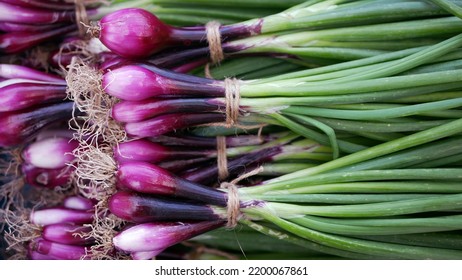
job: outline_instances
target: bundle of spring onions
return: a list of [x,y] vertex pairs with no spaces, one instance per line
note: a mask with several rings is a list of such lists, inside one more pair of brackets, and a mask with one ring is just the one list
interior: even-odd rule
[[[2,48],[6,54],[20,52],[50,40],[44,35],[37,41],[31,33],[69,35],[46,55],[55,75],[8,63],[1,67],[1,96],[6,108],[0,117],[3,124],[1,146],[9,149],[20,147],[21,173],[27,183],[60,196],[48,200],[43,194],[39,205],[26,194],[7,199],[2,213],[8,230],[5,237],[16,258],[45,259],[110,259],[197,258],[193,248],[207,248],[199,258],[234,258],[243,243],[256,258],[427,259],[462,259],[460,218],[462,141],[461,96],[462,2],[439,0],[360,0],[258,1],[148,0],[71,4],[41,1],[0,1],[0,8],[11,12],[2,21]],[[233,247],[225,237],[231,228],[239,244]],[[57,10],[62,18],[51,24],[46,19]],[[6,44],[9,38],[20,33],[26,40]],[[263,251],[251,239],[273,244]],[[28,23],[15,14],[28,15]],[[22,224],[17,217],[28,217]],[[83,36],[82,29],[94,38]],[[74,131],[63,129],[68,124]]]

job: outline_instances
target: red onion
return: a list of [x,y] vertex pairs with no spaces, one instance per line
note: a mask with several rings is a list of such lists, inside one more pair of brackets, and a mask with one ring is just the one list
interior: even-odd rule
[[70,209],[81,210],[90,210],[94,208],[95,203],[89,199],[79,196],[69,196],[64,199],[63,203],[63,207]]
[[179,129],[200,125],[214,123],[222,123],[226,120],[226,116],[224,114],[216,113],[196,113],[198,114],[190,113],[179,113],[175,114],[171,114],[161,115],[154,118],[139,122],[125,124],[125,130],[129,136],[136,138],[154,137],[175,131]]
[[31,246],[32,250],[37,252],[43,255],[48,255],[51,259],[68,260],[79,260],[85,258],[87,255],[87,248],[82,246],[78,246],[62,244],[45,240],[41,238],[33,240],[30,246]]
[[175,200],[163,199],[157,197],[127,192],[118,192],[110,197],[108,206],[111,213],[129,222],[140,223],[158,221],[198,220],[221,220],[226,219],[210,206]]
[[145,67],[138,65],[125,65],[117,68],[104,74],[102,80],[103,87],[108,94],[124,100],[133,101],[139,101],[155,97],[186,96],[195,96],[224,97],[224,87],[222,82],[208,79],[194,78],[190,75],[184,75],[179,73],[173,74],[166,72],[158,72],[157,69]]
[[227,199],[227,194],[223,192],[185,180],[171,174],[165,170],[154,165],[144,162],[128,162],[120,164],[117,173],[118,183],[124,187],[141,193],[166,195],[182,197],[194,200],[201,201],[211,204],[225,206]]
[[44,72],[31,68],[20,65],[10,64],[0,64],[0,77],[11,79],[26,79],[31,80],[44,81],[64,85],[65,87],[66,83],[65,80],[59,76]]
[[196,98],[192,99],[179,98],[177,99],[160,100],[158,99],[148,99],[140,101],[123,101],[114,105],[111,112],[113,118],[118,121],[126,123],[142,121],[156,116],[169,113],[192,112],[213,112],[224,108],[224,104],[220,105],[218,101],[211,99]]
[[30,108],[22,110],[0,114],[0,147],[5,147],[19,145],[35,134],[39,132],[39,130],[55,122],[63,120],[70,119],[73,108],[73,102],[65,102],[38,108]]
[[223,225],[224,221],[208,221],[204,222],[191,223],[181,222],[146,223],[144,223],[129,228],[122,231],[113,238],[113,245],[119,250],[129,252],[138,252],[155,251],[160,252],[171,246],[200,234],[217,228]]
[[59,10],[74,10],[76,6],[72,3],[68,3],[64,1],[42,0],[2,0],[2,2],[9,3],[14,5],[32,8],[52,9]]
[[208,156],[215,153],[209,150],[198,150],[181,147],[169,147],[161,145],[145,139],[139,139],[121,143],[114,148],[114,157],[118,163],[133,161],[143,161],[153,163],[159,163],[166,160],[175,159],[179,158],[184,159]]
[[84,224],[93,222],[93,211],[88,211],[68,209],[54,207],[56,208],[51,208],[38,210],[34,211],[30,214],[30,221],[34,224],[41,226],[63,223]]
[[36,167],[32,165],[24,162],[21,166],[21,170],[26,182],[30,185],[35,187],[42,188],[55,188],[61,186],[65,186],[69,184],[72,171],[72,169],[67,167],[68,166],[58,169],[48,169]]
[[51,11],[46,9],[34,8],[28,8],[15,5],[8,4],[0,1],[0,21],[28,24],[49,24],[63,22],[73,22],[75,18],[75,11]]
[[[165,24],[152,14],[142,9],[134,8],[122,9],[107,15],[100,20],[99,38],[108,48],[121,56],[133,59],[145,58],[168,47],[177,46],[206,45],[207,32],[205,27],[201,26],[178,28]],[[228,38],[257,34],[261,32],[262,20],[254,20],[253,22],[224,26],[219,26],[219,32],[222,38]]]
[[85,246],[94,243],[94,239],[90,238],[83,237],[83,234],[88,234],[92,228],[78,225],[66,224],[51,224],[43,227],[42,232],[42,236],[45,240],[62,244],[73,245]]
[[66,86],[60,85],[44,84],[44,82],[24,82],[20,83],[17,83],[6,86],[0,88],[0,112],[6,112],[19,110],[41,104],[49,103],[55,101],[63,101],[66,97]]
[[26,147],[23,152],[23,157],[25,161],[39,168],[56,169],[62,168],[74,160],[74,155],[73,157],[72,151],[77,148],[79,144],[78,141],[65,138],[50,138],[34,142]]
[[17,53],[24,51],[32,47],[41,43],[52,39],[66,34],[74,31],[78,28],[74,24],[62,27],[53,29],[48,31],[42,32],[21,31],[5,33],[6,34],[0,34],[0,53],[10,54]]

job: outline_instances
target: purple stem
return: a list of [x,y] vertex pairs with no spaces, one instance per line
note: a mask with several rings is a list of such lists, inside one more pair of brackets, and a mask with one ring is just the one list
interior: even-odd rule
[[41,83],[25,82],[13,84],[0,88],[0,112],[8,112],[23,109],[37,105],[64,100],[66,97],[66,85],[57,85]]
[[177,67],[183,65],[192,61],[193,63],[199,61],[205,64],[209,61],[209,47],[200,47],[198,48],[191,48],[172,51],[159,53],[151,57],[147,61],[151,64],[158,66],[156,67],[168,68]]
[[90,232],[92,228],[78,225],[66,224],[51,224],[43,227],[42,232],[42,237],[46,240],[53,242],[70,245],[76,245],[83,246],[93,244],[95,239],[82,237],[82,234],[86,234]]
[[41,71],[31,68],[20,65],[10,64],[0,64],[0,77],[11,79],[24,79],[50,82],[56,84],[61,84],[66,87],[66,81],[62,77]]
[[125,125],[125,130],[130,137],[139,138],[154,137],[168,133],[176,130],[190,127],[200,125],[213,123],[224,122],[226,117],[222,114],[207,113],[199,114],[171,114],[163,115],[144,121],[133,123],[129,123]]
[[0,36],[0,54],[10,54],[17,53],[21,52],[41,43],[74,31],[78,28],[74,25],[69,25],[63,27],[44,32],[13,32],[2,34]]
[[39,253],[36,251],[33,250],[36,249],[31,247],[33,247],[32,245],[34,244],[30,244],[30,245],[28,248],[28,258],[31,260],[56,260],[58,259],[52,256]]
[[140,139],[122,143],[114,148],[114,158],[119,163],[134,161],[143,161],[153,163],[159,163],[166,160],[179,159],[187,159],[207,156],[214,153],[214,151],[206,150],[199,150],[180,147],[166,147],[146,139]]
[[[105,16],[98,22],[101,27],[99,34],[99,38],[101,42],[114,52],[123,57],[134,59],[146,58],[157,52],[173,46],[207,45],[206,29],[197,27],[191,28],[179,28],[168,25],[164,23],[151,13],[145,10],[136,8],[120,9]],[[258,21],[253,25],[236,24],[225,26],[221,26],[219,30],[222,40],[244,36],[254,35],[260,33],[262,22]]]
[[64,22],[75,22],[75,10],[67,11],[51,11],[47,9],[24,7],[8,4],[4,2],[0,2],[0,21],[12,22],[16,23],[35,24],[48,24]]
[[[281,147],[273,147],[236,157],[228,161],[227,168],[230,176],[234,176],[244,172],[248,169],[249,166],[261,163],[267,161],[271,160],[271,157],[276,155],[281,152]],[[196,170],[179,175],[184,179],[206,185],[215,184],[218,180],[218,167],[215,161],[215,163],[208,167]]]
[[220,105],[216,100],[200,98],[179,98],[177,99],[169,99],[165,100],[153,99],[149,99],[138,101],[122,101],[113,106],[111,113],[113,118],[119,122],[128,123],[143,121],[155,117],[159,115],[175,113],[199,112],[203,113],[208,112],[224,111],[225,105]]
[[155,165],[144,162],[131,162],[120,164],[116,176],[120,185],[128,189],[141,193],[163,195],[187,198],[192,200],[201,201],[210,204],[224,206],[226,205],[227,197],[226,193],[180,178]]
[[191,62],[180,64],[182,65],[177,66],[172,68],[173,71],[180,73],[188,73],[193,70],[199,67],[206,65],[208,62],[209,61],[208,58],[202,58]]
[[122,231],[113,238],[113,245],[119,250],[129,252],[137,252],[156,251],[160,252],[171,246],[208,231],[215,229],[224,225],[224,221],[205,221],[203,222],[166,222],[144,223],[126,229]]
[[95,204],[92,200],[79,196],[68,196],[70,197],[66,197],[63,201],[63,207],[70,209],[81,210],[92,210],[95,205]]
[[58,169],[48,169],[36,167],[31,164],[23,163],[21,166],[26,182],[32,186],[40,188],[46,188],[50,189],[55,188],[60,186],[64,186],[68,184],[70,180],[72,169],[67,167],[62,168]]
[[0,22],[0,30],[6,32],[32,32],[36,33],[48,31],[64,26],[63,24],[45,24],[41,25],[27,24],[16,23],[6,22]]
[[[166,146],[171,145],[201,147],[216,148],[217,144],[216,137],[197,136],[185,135],[181,135],[176,134],[172,135],[164,135],[157,137],[152,140],[161,143]],[[258,145],[271,140],[275,140],[275,136],[264,135],[263,138],[259,137],[255,135],[240,135],[236,136],[227,136],[225,140],[226,140],[226,147],[240,147],[245,146]]]
[[199,220],[218,220],[223,218],[218,215],[208,206],[201,204],[196,204],[189,202],[162,198],[146,195],[127,192],[118,192],[109,199],[109,210],[115,215],[127,221],[135,223],[141,223],[159,221]]
[[40,238],[33,240],[31,245],[32,251],[35,251],[43,255],[47,255],[53,258],[60,260],[79,260],[86,256],[86,247],[80,246],[69,245],[52,242]]
[[73,102],[65,102],[44,107],[34,108],[28,108],[28,109],[0,114],[0,147],[5,147],[19,145],[29,138],[34,136],[39,130],[57,121],[71,118],[73,107]]
[[35,0],[2,0],[2,2],[8,3],[19,6],[33,8],[49,9],[60,10],[74,10],[76,5],[68,3],[60,1]]
[[[207,39],[207,34],[205,26],[200,26],[196,27],[179,27],[171,27],[169,40],[170,44],[174,45],[178,45],[189,46],[192,44],[207,44],[206,37]],[[222,41],[224,41],[235,38],[244,37],[260,34],[263,20],[261,20],[253,25],[244,25],[239,23],[235,24],[227,25],[223,25],[219,27],[219,31],[221,36]]]
[[[141,63],[142,62],[133,64],[144,68],[156,74],[163,76],[163,77],[177,81],[196,84],[211,84],[215,86],[218,81],[214,80],[215,79],[204,78],[188,74],[179,73],[171,70],[166,69],[162,67],[162,68],[155,63],[145,63],[147,62]],[[177,57],[176,59],[182,59]]]
[[203,158],[186,159],[182,160],[184,159],[169,161],[165,161],[158,163],[158,166],[176,174],[187,170],[190,169],[196,169],[201,167],[205,164],[207,164],[210,162],[216,162],[216,158],[212,158],[202,157]]
[[56,207],[54,208],[50,208],[33,211],[30,215],[30,221],[35,224],[40,226],[44,226],[53,224],[66,223],[71,223],[79,225],[87,224],[92,222],[94,213],[93,211],[88,211],[69,209]]

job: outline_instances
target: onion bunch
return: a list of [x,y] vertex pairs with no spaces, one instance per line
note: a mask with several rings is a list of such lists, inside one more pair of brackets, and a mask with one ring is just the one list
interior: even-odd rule
[[[458,237],[444,232],[459,229],[459,214],[451,211],[459,208],[460,192],[458,185],[461,175],[460,168],[451,164],[461,159],[458,151],[453,162],[440,153],[453,154],[460,145],[460,119],[451,123],[417,133],[313,167],[266,181],[259,184],[238,189],[240,214],[239,221],[265,234],[299,244],[314,250],[348,258],[402,258],[421,259],[426,258],[449,259],[460,258],[460,251],[451,245]],[[152,185],[138,181],[136,193],[118,192],[111,197],[109,207],[114,214],[129,222],[142,224],[132,230],[122,231],[113,242],[117,249],[128,252],[135,252],[138,245],[134,240],[139,240],[142,247],[157,250],[143,243],[151,233],[149,223],[164,220],[212,220],[224,222],[229,219],[230,193],[202,188],[199,193],[197,186],[176,182],[175,187],[164,172],[151,168],[149,179],[158,178]],[[174,188],[176,197],[184,197],[184,201],[173,201],[150,196],[158,193],[161,184]],[[280,231],[258,224],[260,219],[278,225]],[[203,201],[200,205],[190,200]],[[228,206],[222,207],[226,200]],[[445,241],[435,242],[440,239]]]
[[[192,126],[222,124],[226,126],[237,124],[244,125],[275,125],[282,126],[324,145],[331,145],[335,158],[341,153],[352,153],[376,144],[395,139],[410,133],[443,124],[459,117],[456,108],[461,105],[458,95],[459,76],[458,60],[451,59],[462,42],[462,38],[458,35],[431,46],[394,52],[388,54],[306,70],[298,71],[269,78],[236,81],[229,78],[223,81],[182,74],[165,70],[145,62],[123,63],[104,69],[96,91],[101,90],[118,99],[111,108],[106,108],[114,120],[124,124],[124,132],[131,138],[154,137]],[[80,89],[76,89],[74,99],[79,100]],[[84,80],[68,82],[72,84],[85,84]],[[344,139],[337,136],[343,133],[347,135]],[[358,137],[353,142],[351,136]],[[433,96],[442,96],[438,100]]]

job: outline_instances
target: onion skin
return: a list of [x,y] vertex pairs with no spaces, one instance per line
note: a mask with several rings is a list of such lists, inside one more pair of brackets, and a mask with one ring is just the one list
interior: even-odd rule
[[122,143],[121,143],[114,148],[114,159],[119,163],[134,161],[144,161],[154,163],[160,162],[170,157],[169,153],[170,151],[169,149],[159,144],[147,140],[141,139],[131,141]]
[[41,238],[38,238],[32,242],[32,250],[37,252],[43,255],[47,255],[53,258],[60,260],[79,260],[87,256],[87,248],[82,246],[78,246],[62,244],[54,242],[51,242]]
[[142,67],[134,65],[126,65],[128,66],[123,66],[104,74],[102,81],[102,86],[108,94],[123,100],[136,101],[144,100],[153,97],[165,95],[174,95],[179,93],[179,91],[175,89],[174,83],[169,79]]
[[39,44],[44,42],[75,31],[78,28],[72,24],[62,27],[53,29],[48,31],[40,32],[23,31],[4,33],[6,34],[0,34],[0,54],[12,54],[19,53]]
[[28,254],[28,258],[31,260],[58,260],[57,258],[52,256],[39,253],[29,246]]
[[116,120],[124,123],[137,122],[141,121],[164,114],[186,112],[212,112],[220,110],[225,107],[214,104],[209,99],[197,98],[191,99],[179,98],[177,99],[170,99],[166,100],[156,99],[150,99],[139,101],[122,101],[114,105],[111,111],[112,117]]
[[81,210],[92,210],[95,205],[95,203],[89,199],[79,196],[69,196],[64,199],[63,203],[63,207],[70,209]]
[[169,147],[144,139],[137,139],[130,141],[121,143],[114,148],[114,159],[119,163],[139,161],[154,163],[161,163],[167,160],[176,159],[187,159],[208,156],[214,152],[206,150],[198,150],[181,147]]
[[[128,8],[119,10],[107,15],[100,20],[100,27],[99,37],[103,44],[115,53],[125,58],[136,59],[147,58],[167,47],[176,46],[207,46],[207,32],[205,26],[199,26],[178,28],[165,24],[152,14],[142,9],[136,8]],[[227,41],[231,38],[251,36],[261,33],[263,19],[256,20],[252,23],[241,23],[219,27],[220,37]],[[165,64],[158,64],[165,67]]]
[[8,79],[24,79],[40,81],[44,81],[54,83],[58,83],[62,85],[66,86],[66,81],[59,76],[47,73],[28,67],[20,65],[10,64],[0,64],[0,77]]
[[23,152],[23,157],[25,161],[39,168],[56,169],[62,168],[74,160],[74,156],[71,152],[78,147],[78,141],[65,138],[49,138],[43,140],[34,142],[25,148]]
[[130,8],[113,12],[103,17],[99,22],[101,28],[99,38],[103,44],[116,54],[124,57],[133,59],[147,57],[168,45],[171,28],[167,25],[163,23],[156,17],[152,14],[144,10],[135,8]]
[[6,22],[0,22],[0,30],[6,32],[43,32],[58,28],[64,26],[63,24],[51,24],[41,25],[25,24]]
[[42,230],[42,237],[46,240],[63,244],[84,246],[94,243],[94,239],[81,237],[81,234],[88,233],[91,231],[90,227],[80,226],[81,225],[61,224],[53,224],[45,226]]
[[73,4],[68,3],[60,1],[38,0],[2,0],[2,2],[9,3],[14,5],[32,8],[50,9],[61,10],[72,10],[72,12],[75,8],[75,5]]
[[139,101],[151,98],[181,97],[185,96],[200,97],[223,97],[225,91],[223,82],[209,79],[199,78],[189,75],[162,70],[148,65],[119,65],[119,67],[105,73],[102,79],[102,85],[106,93],[117,98],[128,101]]
[[51,189],[61,186],[67,185],[70,181],[72,170],[66,166],[66,167],[59,169],[52,169],[40,168],[27,163],[21,165],[22,174],[24,174],[25,181],[32,186],[40,188],[44,188]]
[[19,145],[39,132],[39,130],[53,123],[64,119],[68,119],[72,116],[73,104],[72,102],[67,102],[36,108],[30,108],[18,111],[4,113],[0,113],[0,147],[9,147]]
[[66,86],[60,85],[51,85],[36,83],[26,83],[19,83],[13,84],[0,88],[0,112],[6,112],[19,110],[41,104],[53,102],[58,102],[64,100],[66,97]]
[[144,162],[128,162],[126,163],[120,164],[116,175],[118,183],[119,184],[127,189],[141,193],[182,197],[215,205],[226,206],[227,194],[223,192],[182,179],[155,165]]
[[225,121],[227,117],[223,114],[217,113],[206,113],[198,114],[179,113],[175,114],[160,115],[154,118],[139,122],[125,124],[125,130],[130,137],[138,138],[156,137],[162,135],[181,129],[199,125],[214,123],[221,123]]
[[34,8],[30,8],[13,5],[2,2],[0,2],[0,21],[4,21],[8,22],[28,24],[49,24],[56,23],[67,22],[71,23],[75,21],[75,11],[71,10],[72,11],[51,11],[47,9]]
[[160,250],[158,251],[150,251],[132,252],[130,255],[133,260],[148,260],[152,259],[162,252],[164,250]]
[[116,249],[127,252],[162,251],[173,245],[191,238],[202,233],[212,230],[224,225],[224,221],[207,221],[205,222],[190,223],[188,222],[170,222],[148,223],[140,224],[129,228],[122,231],[113,238],[113,243]]
[[127,221],[137,223],[141,223],[159,221],[197,220],[217,220],[221,219],[218,215],[214,213],[213,209],[208,206],[200,204],[195,204],[182,201],[162,199],[157,197],[121,191],[111,196],[108,203],[111,213]]
[[33,211],[30,215],[30,221],[35,224],[40,226],[44,226],[53,224],[66,223],[70,223],[80,225],[91,223],[93,220],[94,211],[86,211],[69,209],[54,207],[56,208],[50,208]]

